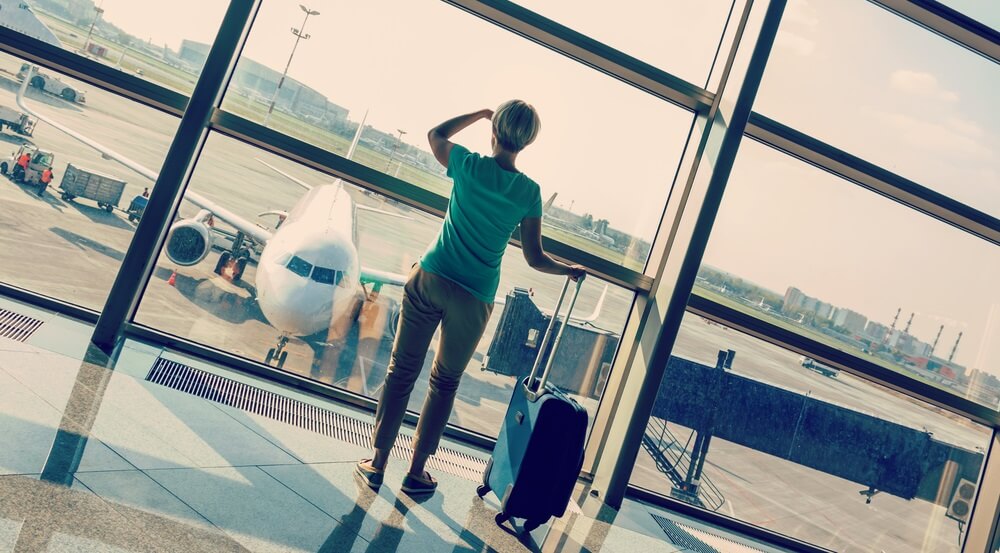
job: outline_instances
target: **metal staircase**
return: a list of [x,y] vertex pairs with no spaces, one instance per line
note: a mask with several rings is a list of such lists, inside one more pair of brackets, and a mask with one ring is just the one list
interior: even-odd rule
[[650,417],[642,442],[643,447],[654,461],[658,470],[664,474],[673,484],[673,496],[686,501],[716,511],[725,503],[725,497],[708,476],[703,473],[697,487],[687,482],[685,475],[690,474],[691,458],[686,446],[671,433],[664,420],[654,417]]

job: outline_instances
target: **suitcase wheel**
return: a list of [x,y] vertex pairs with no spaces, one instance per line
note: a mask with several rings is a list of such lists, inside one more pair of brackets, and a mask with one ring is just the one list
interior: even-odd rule
[[503,512],[499,512],[495,517],[495,521],[497,525],[502,526],[505,522],[509,520],[510,518],[508,515]]
[[477,495],[481,498],[485,497],[491,490],[491,488],[484,484],[477,487],[476,491]]

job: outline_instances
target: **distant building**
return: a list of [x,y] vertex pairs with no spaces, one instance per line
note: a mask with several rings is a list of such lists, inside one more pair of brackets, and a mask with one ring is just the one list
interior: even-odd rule
[[[345,121],[348,116],[348,110],[329,101],[325,95],[290,77],[286,77],[278,96],[275,100],[275,109],[318,121]],[[267,104],[275,92],[281,79],[281,73],[251,59],[243,57],[239,61],[233,76],[232,85],[237,92],[246,97]],[[182,40],[178,56],[181,60],[195,68],[203,68],[211,45],[189,40]]]
[[889,328],[883,324],[870,320],[865,329],[865,335],[869,337],[876,342],[881,342],[885,340],[889,332]]
[[58,47],[62,48],[62,44],[53,32],[43,23],[39,19],[24,0],[0,0],[0,26],[2,26]]
[[182,40],[178,56],[181,60],[191,66],[192,68],[199,69],[204,66],[210,49],[210,45],[185,39]]
[[818,302],[816,309],[816,317],[821,320],[826,320],[830,318],[833,313],[834,308],[831,304],[824,302]]
[[802,293],[802,291],[794,287],[789,287],[785,294],[782,306],[782,311],[788,313],[801,310],[803,303],[808,296]]
[[837,310],[832,320],[835,327],[841,328],[855,335],[861,335],[864,331],[868,320],[866,316],[849,309],[842,308]]

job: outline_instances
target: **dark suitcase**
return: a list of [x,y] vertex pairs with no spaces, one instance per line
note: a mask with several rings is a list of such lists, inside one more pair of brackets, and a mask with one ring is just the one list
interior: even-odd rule
[[[501,525],[512,517],[525,519],[524,530],[530,532],[553,517],[561,517],[565,512],[582,466],[588,415],[583,407],[547,382],[566,324],[560,324],[558,334],[540,379],[536,379],[541,357],[536,358],[531,373],[515,385],[511,400],[492,456],[484,473],[483,484],[476,492],[482,497],[492,490],[501,502],[501,510],[496,516],[496,523]],[[566,280],[538,352],[545,352],[571,280]],[[583,279],[577,282],[565,319],[569,319],[577,299]]]

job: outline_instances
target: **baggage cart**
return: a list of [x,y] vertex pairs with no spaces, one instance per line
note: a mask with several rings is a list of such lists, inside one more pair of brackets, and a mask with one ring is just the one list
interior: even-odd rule
[[99,207],[109,212],[113,211],[118,205],[124,190],[126,182],[118,178],[68,164],[59,185],[62,199],[66,201],[71,201],[78,197],[95,201]]

